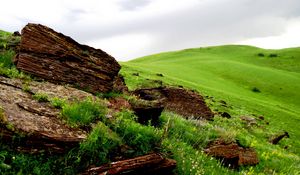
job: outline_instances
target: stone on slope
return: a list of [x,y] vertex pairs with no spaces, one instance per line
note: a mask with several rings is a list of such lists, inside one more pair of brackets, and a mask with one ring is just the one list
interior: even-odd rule
[[156,100],[160,100],[162,101],[165,108],[166,109],[170,111],[174,112],[186,117],[186,118],[201,119],[212,119],[214,115],[212,111],[210,109],[206,104],[202,96],[195,92],[183,88],[167,87],[160,87],[158,88],[152,88],[138,89],[133,92],[136,95],[145,100],[150,100],[148,101]]
[[239,167],[239,166],[254,165],[258,164],[259,162],[257,155],[254,149],[248,148],[244,148],[240,146],[236,143],[227,143],[221,140],[216,140],[208,145],[207,149],[205,149],[205,153],[214,157],[220,160],[224,166],[235,169]]
[[15,59],[15,63],[17,68],[25,72],[49,81],[60,84],[71,84],[77,87],[93,93],[100,92],[107,92],[113,90],[113,82],[120,69],[120,66],[114,58],[102,50],[79,44],[71,38],[55,31],[45,26],[38,24],[34,24],[28,23],[22,30],[20,50]]

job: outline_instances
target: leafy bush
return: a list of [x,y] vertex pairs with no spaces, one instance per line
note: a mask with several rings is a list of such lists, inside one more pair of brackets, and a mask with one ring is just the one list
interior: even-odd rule
[[86,140],[80,144],[80,148],[85,158],[89,157],[88,160],[92,163],[96,162],[100,164],[107,162],[109,159],[109,154],[114,152],[121,143],[121,138],[119,138],[117,134],[113,132],[105,125],[101,122],[98,122],[98,123],[93,129]]
[[99,119],[104,118],[104,117],[106,113],[106,107],[98,101],[97,100],[93,100],[90,98],[88,98],[84,100],[66,104],[62,107],[62,115],[67,121],[69,125],[74,127],[79,126],[84,126],[89,124],[97,119]]

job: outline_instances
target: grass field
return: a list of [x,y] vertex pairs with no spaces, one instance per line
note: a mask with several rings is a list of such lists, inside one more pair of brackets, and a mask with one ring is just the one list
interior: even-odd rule
[[[221,122],[215,125],[239,133],[234,137],[242,139],[245,138],[250,138],[250,145],[254,147],[258,150],[260,159],[267,170],[274,165],[265,165],[263,161],[270,161],[275,165],[277,160],[289,166],[289,161],[285,162],[291,154],[292,156],[292,162],[297,164],[292,169],[297,169],[297,171],[283,171],[287,174],[300,173],[299,169],[300,143],[300,132],[299,128],[300,118],[300,48],[293,48],[278,50],[267,50],[250,46],[232,45],[221,46],[189,49],[152,55],[140,58],[127,62],[123,62],[121,72],[125,77],[126,82],[130,89],[143,86],[143,84],[147,84],[147,80],[154,80],[158,79],[170,85],[181,85],[188,88],[197,90],[203,95],[213,97],[206,100],[209,105],[216,111],[228,111],[233,117],[232,121]],[[253,116],[263,116],[270,124],[263,127],[245,131],[243,134],[239,134],[241,130],[235,127],[235,119],[242,115]],[[290,132],[290,138],[282,141],[278,146],[269,145],[268,140],[270,136],[285,131]],[[225,108],[220,105],[221,99],[229,104],[230,108]],[[263,158],[267,154],[272,155],[274,153],[272,158]],[[261,172],[268,174],[266,170],[257,170],[256,173]],[[163,74],[163,77],[157,76],[157,72]],[[132,73],[139,73],[139,76],[133,76]],[[288,146],[287,150],[283,149],[284,146]],[[275,155],[278,151],[278,160]],[[281,172],[277,170],[273,172]],[[285,157],[280,160],[280,157]]]

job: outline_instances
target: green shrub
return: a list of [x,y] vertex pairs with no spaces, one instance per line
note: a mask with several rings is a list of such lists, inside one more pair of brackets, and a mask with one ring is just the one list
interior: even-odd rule
[[83,126],[88,125],[98,119],[103,119],[106,113],[106,107],[98,101],[97,100],[93,100],[90,98],[88,98],[82,101],[79,101],[66,104],[62,107],[62,115],[64,119],[66,119],[69,125],[74,127],[79,126]]
[[66,100],[65,99],[57,98],[59,97],[55,97],[51,99],[50,98],[50,102],[52,106],[58,109],[62,109],[65,104],[66,104]]
[[40,102],[49,102],[48,97],[48,95],[43,93],[37,93],[32,96],[33,98],[34,99]]
[[117,134],[110,130],[111,129],[101,122],[98,122],[96,126],[93,129],[86,140],[80,144],[80,149],[86,159],[87,156],[91,164],[92,163],[96,162],[100,164],[107,162],[109,159],[110,154],[115,152],[115,151],[121,144],[122,143],[121,138],[119,138]]

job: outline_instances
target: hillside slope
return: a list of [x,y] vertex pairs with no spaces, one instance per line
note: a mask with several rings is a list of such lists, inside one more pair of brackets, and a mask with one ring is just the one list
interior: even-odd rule
[[[250,114],[263,115],[266,119],[270,121],[270,129],[274,131],[285,130],[290,133],[293,152],[300,154],[299,143],[296,139],[300,137],[300,133],[298,126],[300,119],[300,48],[293,48],[278,50],[266,50],[249,46],[231,45],[223,46],[189,49],[152,55],[136,59],[122,64],[123,68],[122,71],[130,88],[134,88],[137,85],[133,82],[137,79],[129,74],[133,72],[140,72],[140,76],[150,79],[160,79],[170,84],[179,85],[197,90],[204,95],[212,96],[217,101],[224,100],[232,106],[231,114],[236,116]],[[161,73],[165,77],[157,77],[156,73]],[[212,103],[214,107],[217,103]],[[221,108],[216,107],[217,110]]]

